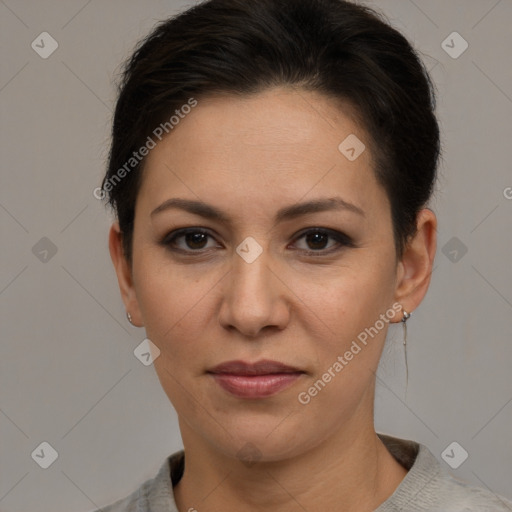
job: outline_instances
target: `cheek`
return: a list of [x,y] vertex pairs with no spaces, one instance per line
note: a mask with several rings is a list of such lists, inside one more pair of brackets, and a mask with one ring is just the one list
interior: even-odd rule
[[198,351],[197,345],[208,331],[207,324],[209,313],[211,317],[212,301],[220,276],[214,273],[189,266],[176,264],[149,249],[139,259],[137,266],[134,265],[134,276],[138,301],[148,336],[160,349],[163,355],[172,354],[172,360],[176,362],[189,353]]
[[322,339],[322,346],[329,352],[336,351],[348,344],[361,332],[375,323],[377,319],[391,307],[394,293],[393,260],[381,255],[376,257],[373,249],[360,249],[351,257],[346,259],[343,265],[332,269],[327,273],[324,268],[318,270],[316,275],[293,277],[293,291],[300,299],[301,312],[298,317],[307,318],[311,326],[316,326],[317,339]]
[[[310,327],[313,336],[310,348],[314,350],[315,366],[315,373],[300,390],[299,403],[307,405],[308,414],[321,416],[326,423],[332,422],[339,425],[340,418],[351,417],[365,391],[374,379],[374,373],[377,369],[392,313],[393,291],[389,269],[375,263],[368,272],[358,267],[340,269],[340,278],[332,280],[327,292],[319,293],[314,304],[310,301],[309,305],[316,313],[310,316],[316,328]],[[335,409],[328,404],[337,403]]]
[[207,324],[208,310],[211,317],[212,298],[217,280],[205,272],[192,272],[186,267],[170,263],[163,264],[156,258],[145,257],[140,268],[147,269],[139,274],[137,295],[148,338],[160,349],[160,356],[154,360],[154,367],[163,389],[176,409],[187,417],[201,416],[201,407],[197,405],[204,402],[203,390],[197,383],[195,379],[201,375],[212,356],[207,352],[214,346],[204,334],[212,331]]

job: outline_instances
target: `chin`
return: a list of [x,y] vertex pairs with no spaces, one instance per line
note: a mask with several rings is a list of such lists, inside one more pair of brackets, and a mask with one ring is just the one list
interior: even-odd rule
[[309,433],[292,421],[283,420],[287,416],[282,414],[278,417],[266,418],[252,416],[252,419],[246,417],[237,421],[231,421],[229,425],[225,425],[225,431],[222,427],[217,430],[218,437],[211,431],[202,433],[208,439],[209,443],[227,456],[239,459],[250,465],[259,462],[272,462],[284,460],[300,455],[320,442],[316,437],[313,430]]

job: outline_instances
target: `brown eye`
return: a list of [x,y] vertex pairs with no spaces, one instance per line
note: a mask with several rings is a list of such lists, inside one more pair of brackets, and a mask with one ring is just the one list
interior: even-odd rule
[[196,249],[203,249],[207,240],[208,235],[200,232],[191,232],[193,233],[188,233],[184,235],[184,239],[186,244],[189,248]]
[[329,237],[326,233],[314,232],[313,233],[309,233],[304,237],[307,243],[311,249],[325,249],[326,244],[328,243]]
[[[172,248],[170,249],[186,252],[200,252],[201,250],[208,249],[206,246],[209,238],[212,238],[208,232],[200,229],[182,229],[169,234],[160,242],[165,246]],[[183,242],[179,245],[177,241],[183,238]]]
[[[331,230],[317,228],[315,229],[311,229],[305,232],[295,240],[304,239],[308,248],[301,249],[307,254],[310,255],[318,256],[330,254],[344,247],[354,247],[354,244],[350,238],[343,233]],[[335,241],[329,245],[329,239]]]

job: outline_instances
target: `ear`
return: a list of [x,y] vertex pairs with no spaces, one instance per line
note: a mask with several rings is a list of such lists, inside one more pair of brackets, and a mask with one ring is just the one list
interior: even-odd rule
[[130,313],[132,319],[132,323],[137,326],[142,326],[142,319],[133,283],[131,266],[124,253],[122,241],[123,236],[117,221],[110,227],[109,238],[109,249],[112,261],[116,272],[122,299],[125,305],[126,311]]
[[403,311],[412,312],[419,306],[427,291],[430,283],[437,242],[437,218],[431,209],[425,208],[418,213],[417,220],[417,232],[411,239],[404,250],[402,258],[398,265],[395,295],[395,301],[401,304],[403,310],[395,316],[398,323],[402,319]]

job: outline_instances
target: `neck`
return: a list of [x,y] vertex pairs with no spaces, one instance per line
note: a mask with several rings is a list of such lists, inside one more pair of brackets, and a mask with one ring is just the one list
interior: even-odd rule
[[364,429],[348,426],[310,450],[295,457],[284,460],[259,462],[249,465],[219,452],[197,438],[185,428],[182,432],[186,455],[184,475],[174,489],[175,499],[180,511],[196,510],[202,512],[221,510],[239,510],[289,512],[300,510],[343,510],[347,512],[369,512],[374,510],[392,494],[407,472],[390,454],[375,432],[372,421],[369,428]]

